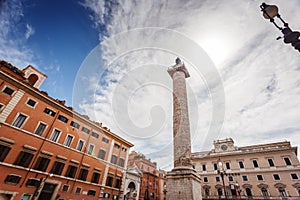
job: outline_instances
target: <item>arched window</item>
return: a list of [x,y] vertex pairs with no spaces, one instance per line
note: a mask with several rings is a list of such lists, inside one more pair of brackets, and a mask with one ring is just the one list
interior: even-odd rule
[[209,188],[205,188],[205,196],[206,198],[209,197],[210,193],[209,195],[210,192]]
[[298,194],[300,197],[300,187],[297,188]]
[[265,199],[268,199],[269,195],[267,189],[265,188],[261,188],[261,190],[262,194]]
[[285,189],[283,187],[279,187],[278,190],[280,194],[280,196],[285,197],[287,196],[286,193]]
[[252,193],[250,188],[246,188],[245,191],[246,191],[246,195],[249,197],[252,197]]
[[134,182],[130,182],[128,186],[129,189],[131,190],[135,190],[136,186],[135,186]]
[[37,82],[38,78],[39,77],[35,74],[31,74],[28,78],[29,83],[32,85],[33,85]]
[[223,191],[222,193],[222,188],[218,188],[217,190],[218,194],[218,196],[222,196],[223,194],[222,195]]

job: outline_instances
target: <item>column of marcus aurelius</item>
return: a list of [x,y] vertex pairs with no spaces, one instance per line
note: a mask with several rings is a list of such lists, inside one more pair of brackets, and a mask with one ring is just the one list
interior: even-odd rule
[[200,178],[193,167],[190,157],[191,153],[190,128],[189,122],[188,107],[187,98],[186,83],[185,79],[190,77],[189,73],[183,62],[178,58],[176,60],[176,64],[168,68],[168,72],[173,80],[173,137],[174,159],[174,167],[171,171],[167,173],[167,200],[202,200],[201,193]]

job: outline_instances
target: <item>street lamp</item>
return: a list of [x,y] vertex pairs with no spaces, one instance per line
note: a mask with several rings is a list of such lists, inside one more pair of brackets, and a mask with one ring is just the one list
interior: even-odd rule
[[222,180],[223,186],[225,197],[225,199],[227,199],[227,195],[226,190],[224,179],[224,175],[226,175],[226,174],[223,163],[220,159],[220,157],[217,162],[218,170],[217,169],[218,173],[219,174],[220,174]]
[[[262,12],[265,19],[269,19],[271,23],[273,23],[275,27],[279,29],[283,34],[284,43],[288,44],[290,43],[294,48],[300,52],[300,39],[299,41],[300,32],[296,31],[292,31],[292,30],[284,20],[280,16],[278,7],[275,5],[269,5],[265,3],[262,3],[260,6]],[[283,23],[284,27],[279,26],[275,21],[274,17],[276,17]],[[282,38],[283,37],[278,37],[277,40]]]

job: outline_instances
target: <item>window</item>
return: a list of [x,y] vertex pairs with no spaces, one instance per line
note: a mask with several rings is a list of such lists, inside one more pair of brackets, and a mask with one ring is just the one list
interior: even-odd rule
[[124,167],[124,160],[125,159],[121,158],[119,160],[119,166]]
[[259,167],[258,164],[257,160],[253,160],[253,162],[252,160],[254,168],[258,168]]
[[128,150],[126,148],[122,147],[122,152],[126,152]]
[[36,103],[37,102],[31,99],[27,99],[29,100],[25,103],[28,105],[32,107],[35,107]]
[[113,177],[111,176],[107,176],[106,185],[107,186],[112,187],[113,179]]
[[115,184],[115,188],[120,188],[121,186],[121,178],[119,178],[121,177],[117,178]]
[[103,137],[102,140],[104,143],[109,143],[109,140],[107,138]]
[[43,157],[39,157],[34,168],[35,169],[41,171],[46,171],[47,168],[50,161],[50,159]]
[[21,176],[12,174],[9,174],[6,178],[4,182],[8,184],[12,184],[15,185],[19,183],[21,179]]
[[110,163],[117,164],[117,156],[116,155],[112,155],[111,161],[112,162]]
[[119,149],[120,147],[120,145],[118,144],[114,144],[114,148]]
[[82,151],[84,145],[84,141],[83,140],[79,140],[76,148],[78,151]]
[[38,187],[40,183],[40,180],[39,179],[29,178],[26,184],[27,187]]
[[55,116],[56,112],[55,112],[52,110],[48,108],[45,108],[44,113],[45,113],[53,117]]
[[206,165],[204,163],[202,166],[202,171],[206,171]]
[[65,164],[61,162],[57,161],[56,160],[52,168],[51,173],[58,175],[61,175],[62,172]]
[[59,120],[65,123],[67,123],[68,122],[68,118],[64,117],[66,116],[60,115],[58,117]]
[[2,145],[0,145],[0,162],[3,162],[8,154],[11,148],[11,147],[6,146]]
[[67,136],[64,143],[65,146],[70,147],[73,139],[73,136],[71,135],[67,135]]
[[207,177],[203,177],[204,182],[208,182],[208,178]]
[[90,132],[90,130],[88,128],[84,127],[82,127],[82,131],[85,133],[89,134]]
[[88,153],[89,155],[93,155],[94,149],[94,145],[93,144],[89,144]]
[[248,177],[246,176],[242,176],[243,181],[248,181]]
[[298,178],[298,177],[296,173],[292,173],[291,176],[291,177],[293,180],[297,180]]
[[14,93],[14,90],[6,86],[4,90],[3,91],[4,93],[10,96]]
[[96,138],[99,138],[99,134],[98,134],[94,132],[92,132],[92,136]]
[[71,121],[70,125],[75,128],[78,129],[79,129],[80,125],[77,123],[73,121]]
[[227,162],[224,164],[226,165],[226,169],[230,169],[230,164],[231,163]]
[[50,138],[51,141],[56,142],[57,142],[58,139],[60,135],[61,131],[60,131],[56,129],[55,129],[52,134]]
[[287,166],[288,166],[292,165],[290,159],[287,157],[285,157],[284,160]]
[[94,190],[88,190],[88,191],[87,195],[91,196],[95,196],[96,195],[96,191]]
[[44,132],[47,126],[47,125],[41,122],[40,122],[34,133],[35,134],[40,135],[38,136],[42,136],[42,135]]
[[94,183],[98,184],[99,182],[100,177],[100,173],[96,172],[94,172],[92,176],[91,182]]
[[86,169],[81,169],[79,174],[78,179],[81,180],[86,181],[87,176],[88,174],[88,170]]
[[233,181],[233,177],[232,176],[228,176],[228,180],[231,181]]
[[4,105],[0,103],[0,112],[4,106]]
[[277,174],[273,174],[274,181],[275,180],[280,180],[280,176]]
[[66,177],[74,178],[77,170],[77,167],[72,165],[69,165],[69,166],[66,173]]
[[20,153],[14,164],[20,166],[24,167],[28,167],[33,157],[33,154],[26,152],[23,151],[21,152]]
[[212,164],[214,165],[214,170],[217,170],[218,169],[217,164],[217,163]]
[[268,161],[270,167],[274,167],[275,166],[273,160],[274,159],[269,158]]
[[21,127],[25,121],[27,117],[28,116],[22,115],[24,114],[19,114],[15,121],[14,121],[12,125],[16,127],[21,128]]
[[216,177],[216,182],[220,182],[220,177]]
[[239,161],[239,165],[240,169],[244,169],[245,168],[244,165],[243,161]]
[[81,189],[81,187],[77,187],[75,191],[75,194],[80,194],[81,192],[82,187]]
[[257,175],[257,180],[262,181],[263,180],[263,176],[261,175]]
[[103,159],[104,161],[105,157],[105,153],[106,154],[105,150],[101,149],[99,151],[98,158]]
[[69,189],[69,185],[65,184],[62,186],[62,191],[64,192],[68,192]]

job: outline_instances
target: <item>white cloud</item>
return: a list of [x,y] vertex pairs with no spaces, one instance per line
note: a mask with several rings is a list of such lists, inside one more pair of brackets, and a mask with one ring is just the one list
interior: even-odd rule
[[34,28],[32,26],[28,24],[26,24],[26,28],[25,37],[27,41],[31,35],[32,36],[35,32]]
[[[98,1],[86,1],[83,5],[95,11],[94,19],[96,24],[101,25],[106,17],[108,39],[101,42],[101,54],[105,61],[104,66],[94,66],[97,62],[95,56],[81,66],[88,71],[95,70],[91,84],[83,87],[93,89],[81,97],[75,96],[79,102],[84,99],[80,106],[89,115],[109,126],[112,130],[133,142],[136,150],[140,151],[148,155],[162,167],[170,168],[172,144],[172,105],[171,80],[166,71],[166,67],[170,66],[177,55],[182,56],[192,76],[187,80],[188,89],[191,130],[194,151],[209,150],[212,146],[212,141],[204,142],[205,139],[218,139],[232,136],[237,145],[249,145],[257,143],[272,142],[285,139],[291,140],[293,145],[300,145],[299,137],[295,137],[299,131],[299,122],[300,112],[297,105],[300,99],[299,93],[300,63],[299,53],[294,50],[291,46],[275,40],[281,33],[270,23],[262,18],[259,6],[261,1],[219,1],[190,1],[183,4],[182,1],[163,2],[141,1],[137,3],[130,1],[121,1],[110,10]],[[215,69],[201,52],[193,49],[185,50],[186,45],[190,39],[201,46],[213,60],[222,78],[226,98],[211,101],[215,91],[218,76],[210,76],[209,70]],[[273,1],[266,2],[277,4],[283,17],[296,30],[300,30],[299,23],[300,15],[298,11],[299,1],[294,0],[289,2]],[[209,127],[212,123],[214,109],[223,107],[217,103],[225,103],[226,118],[221,132],[209,132]],[[170,29],[186,36],[184,40],[177,39],[170,30],[158,34],[154,31],[136,31],[135,36],[128,40],[126,31],[146,27],[158,27]],[[146,47],[157,45],[167,47],[173,51],[157,48],[152,49],[136,48],[141,42]],[[202,62],[198,63],[184,55],[195,56],[202,57]],[[75,90],[81,87],[75,84]],[[118,38],[123,33],[127,36]],[[150,127],[155,124],[160,127]],[[135,51],[126,52],[126,49]]]

